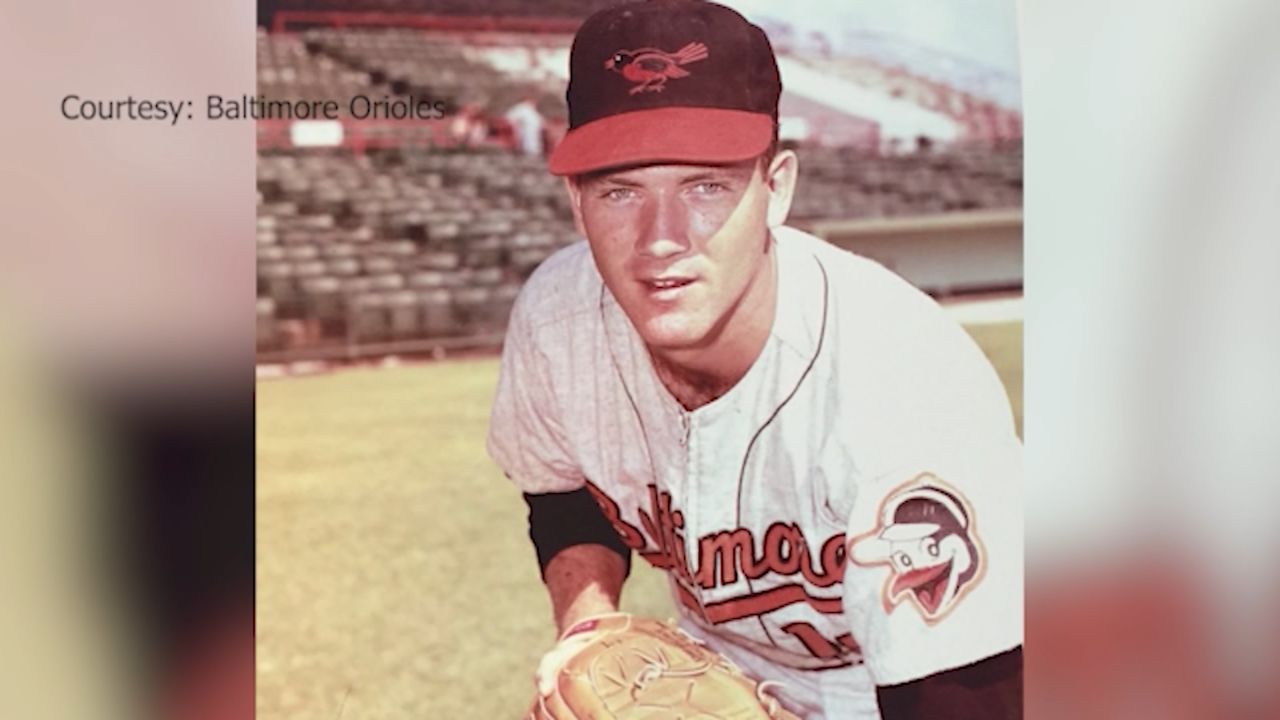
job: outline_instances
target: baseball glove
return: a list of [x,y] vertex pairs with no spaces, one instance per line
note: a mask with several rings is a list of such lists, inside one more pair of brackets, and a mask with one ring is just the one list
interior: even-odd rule
[[669,623],[619,613],[588,618],[567,631],[553,650],[545,656],[538,670],[538,696],[529,714],[529,720],[750,720],[800,720],[765,692],[771,683],[754,683],[733,664]]

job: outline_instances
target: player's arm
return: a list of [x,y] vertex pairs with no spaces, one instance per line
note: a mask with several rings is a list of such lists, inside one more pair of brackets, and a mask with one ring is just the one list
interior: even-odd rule
[[1020,493],[1020,448],[1012,441],[981,446],[981,451],[927,465],[938,472],[894,473],[868,493],[883,498],[871,508],[858,510],[861,519],[850,522],[849,562],[845,574],[846,610],[877,686],[877,697],[884,720],[906,720],[923,717],[957,720],[1022,718],[1022,571]]
[[876,415],[874,425],[864,422],[843,430],[844,436],[859,439],[851,454],[860,457],[863,471],[849,487],[837,486],[833,506],[848,510],[848,561],[844,578],[846,615],[875,683],[882,716],[887,720],[927,717],[953,720],[1022,718],[1023,566],[1022,453],[1005,389],[985,356],[963,330],[935,312],[921,313],[911,325],[915,337],[900,337],[900,343],[915,342],[916,361],[885,369],[874,389],[863,389],[864,401],[889,410]]
[[524,497],[529,509],[529,533],[536,550],[539,564],[550,598],[558,632],[562,632],[584,617],[617,611],[622,586],[630,570],[630,550],[623,542],[587,490],[583,489],[568,492],[535,494],[525,493]]
[[566,415],[561,406],[570,392],[557,393],[556,370],[561,372],[562,385],[568,368],[555,362],[563,353],[543,351],[542,347],[563,348],[564,336],[540,336],[532,319],[546,314],[537,309],[561,283],[545,265],[529,279],[515,304],[504,343],[502,364],[490,422],[487,446],[498,465],[522,492],[529,509],[528,530],[553,607],[556,623],[560,631],[583,616],[616,611],[622,583],[629,570],[630,552],[584,485],[584,477],[561,419]]
[[599,545],[587,544],[567,548],[558,554],[546,568],[544,577],[552,605],[558,633],[562,633],[583,618],[617,611],[621,590],[625,577],[623,561],[614,551]]
[[932,718],[936,720],[984,720],[1021,718],[1023,703],[1022,680],[1022,650],[1021,646],[970,665],[935,674],[916,681],[895,685],[877,687],[877,698],[883,720],[914,720],[920,718]]

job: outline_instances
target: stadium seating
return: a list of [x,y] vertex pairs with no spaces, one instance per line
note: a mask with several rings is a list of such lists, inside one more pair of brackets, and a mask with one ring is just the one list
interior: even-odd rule
[[799,221],[820,219],[906,216],[981,209],[1021,207],[1021,183],[1022,161],[1020,143],[1011,143],[1004,147],[978,146],[938,152],[919,152],[898,156],[874,156],[853,148],[809,148],[801,151],[801,174],[790,217]]
[[477,16],[554,17],[583,18],[602,8],[620,3],[626,0],[539,0],[535,3],[524,0],[494,0],[481,4],[468,0],[268,0],[276,11],[302,10],[309,11],[321,11],[399,13],[416,13],[436,15]]
[[[344,151],[268,153],[259,158],[258,289],[265,302],[259,305],[259,343],[264,347],[278,346],[283,336],[268,327],[272,318],[310,321],[316,329],[307,337],[355,342],[464,335],[499,331],[520,283],[553,251],[577,239],[561,184],[546,173],[542,160],[504,152],[404,150],[359,154]],[[1021,150],[1015,146],[996,153],[989,149],[879,157],[848,149],[802,149],[801,178],[792,213],[793,223],[830,218],[891,217],[988,208],[1019,207],[1021,202]]]
[[[261,351],[499,335],[522,281],[553,251],[578,239],[561,182],[547,175],[543,158],[519,156],[507,148],[441,141],[439,129],[449,122],[369,124],[361,143],[323,149],[293,148],[273,125],[259,123],[257,258],[258,266],[257,342]],[[478,107],[490,122],[532,88],[546,116],[563,118],[563,70],[570,40],[566,34],[459,33],[398,29],[318,29],[294,34],[259,33],[259,94],[296,100],[346,98],[356,95],[424,95],[449,101],[449,108]],[[895,217],[1021,206],[1022,158],[1019,126],[1012,139],[981,143],[884,153],[875,142],[875,124],[859,118],[816,118],[824,109],[813,101],[783,99],[787,113],[816,117],[814,141],[800,147],[801,173],[790,221],[801,226],[817,220]],[[899,82],[886,91],[939,93],[934,83],[888,75],[876,62],[821,60],[833,72],[869,84]],[[539,3],[538,13],[584,14],[600,2]],[[464,12],[463,3],[421,2],[433,12]],[[921,102],[949,102],[961,96],[944,94]]]
[[545,173],[540,160],[501,152],[424,152],[407,149],[359,155],[345,151],[267,153],[259,157],[258,294],[271,302],[259,304],[259,343],[265,347],[278,346],[283,337],[267,327],[272,320],[299,320],[314,327],[307,339],[360,342],[453,336],[500,331],[520,283],[554,250],[577,239],[559,182]]
[[350,97],[358,93],[367,93],[383,89],[368,73],[344,64],[332,58],[310,52],[300,36],[285,34],[272,35],[261,29],[257,33],[257,72],[258,92],[269,98],[297,100],[325,100]]
[[[999,101],[885,62],[867,57],[805,55],[799,57],[805,64],[824,73],[852,81],[859,85],[949,116],[959,122],[965,129],[964,137],[969,140],[1000,141],[1022,137],[1022,114],[1001,105]],[[1009,92],[998,92],[1004,88],[988,88],[992,81],[966,77],[967,85],[977,91],[996,96],[1007,103]]]
[[[348,29],[315,29],[305,32],[305,43],[312,52],[364,71],[376,82],[386,82],[395,93],[442,100],[450,112],[469,105],[479,105],[488,115],[499,116],[531,90],[539,95],[539,108],[547,117],[563,117],[563,81],[542,75],[529,74],[522,78],[500,71],[484,60],[482,47],[518,48],[510,35],[432,33],[411,29],[352,30]],[[561,45],[566,56],[570,38],[560,35],[556,44]],[[536,46],[530,45],[527,50],[532,55]]]

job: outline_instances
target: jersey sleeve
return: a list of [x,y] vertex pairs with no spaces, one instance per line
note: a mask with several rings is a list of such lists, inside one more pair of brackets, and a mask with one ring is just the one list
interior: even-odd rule
[[859,429],[861,467],[852,489],[857,501],[848,502],[843,608],[877,686],[901,684],[979,661],[1020,646],[1023,636],[1022,452],[1005,391],[990,363],[963,330],[942,317],[916,328],[922,337],[903,340],[904,360],[882,369],[871,407],[884,408]]
[[531,319],[529,291],[533,288],[528,285],[513,310],[504,344],[498,385],[490,419],[487,448],[491,456],[509,478],[524,492],[534,494],[571,491],[584,487],[583,475],[570,450],[563,427],[559,421],[560,409],[550,370],[550,358],[539,345]]

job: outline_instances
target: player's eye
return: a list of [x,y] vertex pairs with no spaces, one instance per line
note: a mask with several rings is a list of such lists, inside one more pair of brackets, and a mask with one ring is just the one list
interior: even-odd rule
[[893,554],[893,559],[896,564],[903,568],[910,568],[912,564],[911,558],[905,553],[900,551]]
[[718,182],[707,181],[698,183],[692,186],[691,190],[696,194],[704,196],[712,196],[727,192],[729,190],[728,186],[722,183]]
[[618,187],[606,190],[600,194],[600,198],[612,201],[621,201],[630,199],[635,197],[635,192],[632,188]]
[[926,553],[933,557],[938,557],[940,553],[938,543],[932,538],[926,538],[923,542],[923,547]]

